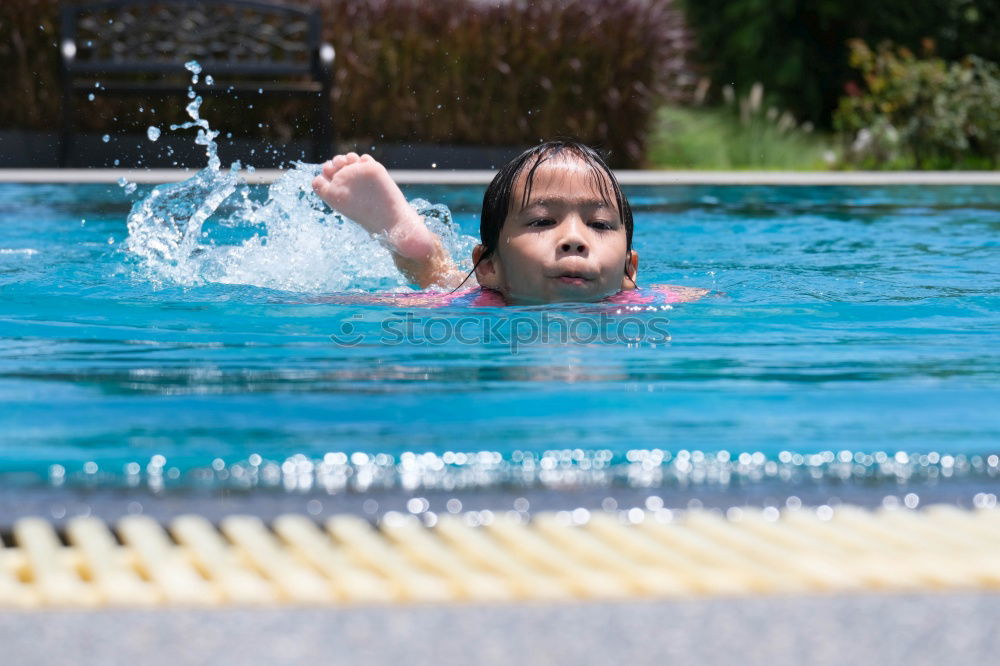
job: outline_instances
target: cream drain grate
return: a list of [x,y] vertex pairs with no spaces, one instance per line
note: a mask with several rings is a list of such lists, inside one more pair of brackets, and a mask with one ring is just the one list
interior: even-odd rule
[[739,509],[723,514],[706,510],[545,513],[532,515],[476,513],[434,516],[432,521],[388,513],[378,525],[352,515],[336,516],[321,524],[301,515],[283,515],[268,525],[252,516],[230,516],[216,526],[200,516],[180,516],[165,526],[146,516],[130,516],[111,526],[94,517],[68,520],[62,539],[48,520],[25,518],[14,524],[11,546],[0,545],[0,608],[313,604],[597,599],[914,590],[1000,587],[1000,509],[965,510],[941,504],[920,510],[894,509],[867,510],[847,505],[815,509]]

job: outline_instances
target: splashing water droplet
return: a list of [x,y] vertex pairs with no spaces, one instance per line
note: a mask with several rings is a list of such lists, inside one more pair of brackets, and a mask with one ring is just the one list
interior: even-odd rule
[[110,135],[106,134],[102,136],[102,142],[107,143],[109,143],[111,138]]
[[92,93],[89,93],[88,96],[88,100],[90,101],[94,101],[95,97],[96,96]]
[[205,81],[206,85],[210,85],[208,86],[214,85],[214,78],[210,75],[205,76]]
[[149,126],[147,129],[147,138],[151,141],[157,141],[161,135],[161,131],[158,127],[154,126]]
[[206,147],[206,155],[209,159],[208,168],[213,169],[220,169],[221,163],[217,155],[217,145],[214,140],[220,132],[211,130],[208,120],[200,118],[199,110],[203,100],[200,96],[196,96],[186,107],[186,111],[193,120],[179,125],[171,124],[169,129],[173,130],[199,127],[195,143]]
[[[191,83],[193,85],[198,83],[199,79],[199,75],[202,70],[201,65],[197,61],[193,60],[185,63],[185,68],[191,72],[192,72]],[[193,98],[193,92],[188,96]]]
[[119,186],[123,188],[124,192],[127,194],[131,194],[135,192],[137,188],[137,184],[133,182],[128,181],[125,177],[120,177],[117,182]]

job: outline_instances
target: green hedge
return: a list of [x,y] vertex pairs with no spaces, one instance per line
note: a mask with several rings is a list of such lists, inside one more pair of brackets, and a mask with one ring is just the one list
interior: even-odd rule
[[[299,4],[318,4],[324,12],[325,36],[337,49],[334,113],[338,138],[364,141],[499,145],[523,145],[560,135],[574,136],[610,150],[615,165],[635,165],[643,162],[647,129],[660,102],[684,99],[692,81],[686,56],[691,40],[675,0],[507,0],[499,3],[476,0],[318,0]],[[59,110],[56,25],[59,1],[53,0],[4,0],[0,5],[0,60],[11,65],[0,69],[0,85],[12,93],[0,100],[0,128],[54,128]],[[262,105],[250,112],[231,102],[222,122],[217,110],[227,105],[206,101],[203,114],[223,129],[252,135],[261,121],[280,137],[303,133],[286,120],[297,115],[290,104]],[[142,120],[133,118],[135,103],[99,98],[79,121],[94,131],[144,126]]]
[[970,53],[992,61],[1000,61],[1000,3],[995,0],[684,0],[689,24],[698,38],[697,55],[709,74],[719,85],[731,84],[744,95],[754,83],[761,82],[779,107],[791,110],[798,117],[829,127],[831,113],[845,91],[845,83],[858,77],[848,64],[848,39],[859,38],[873,44],[887,40],[919,52],[927,39],[933,43],[937,54],[946,60],[958,60]]
[[955,168],[994,169],[1000,164],[1000,65],[972,56],[950,63],[935,57],[919,58],[909,50],[884,43],[874,51],[859,39],[851,43],[851,64],[858,69],[864,80],[864,87],[851,88],[851,93],[843,98],[834,116],[834,125],[848,141],[843,153],[845,165],[865,168],[890,168],[951,169]]

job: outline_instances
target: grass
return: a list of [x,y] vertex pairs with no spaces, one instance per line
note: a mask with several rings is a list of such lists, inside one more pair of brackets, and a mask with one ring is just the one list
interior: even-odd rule
[[761,112],[757,104],[755,109],[745,105],[740,113],[732,106],[712,107],[663,107],[657,113],[647,155],[650,168],[724,170],[758,169],[765,170],[826,170],[830,168],[832,138],[810,131],[809,127],[797,126],[790,116],[773,111]]

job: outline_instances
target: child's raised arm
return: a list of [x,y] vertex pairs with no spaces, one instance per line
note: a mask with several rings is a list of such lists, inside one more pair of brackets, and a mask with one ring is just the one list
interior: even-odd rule
[[445,288],[456,288],[462,281],[463,277],[444,248],[439,237],[428,229],[422,218],[410,205],[383,165],[370,156],[350,153],[336,156],[322,165],[322,173],[314,179],[312,185],[318,196],[336,211],[359,224],[371,233],[380,236],[392,253],[396,265],[407,279],[423,288],[434,286]]

